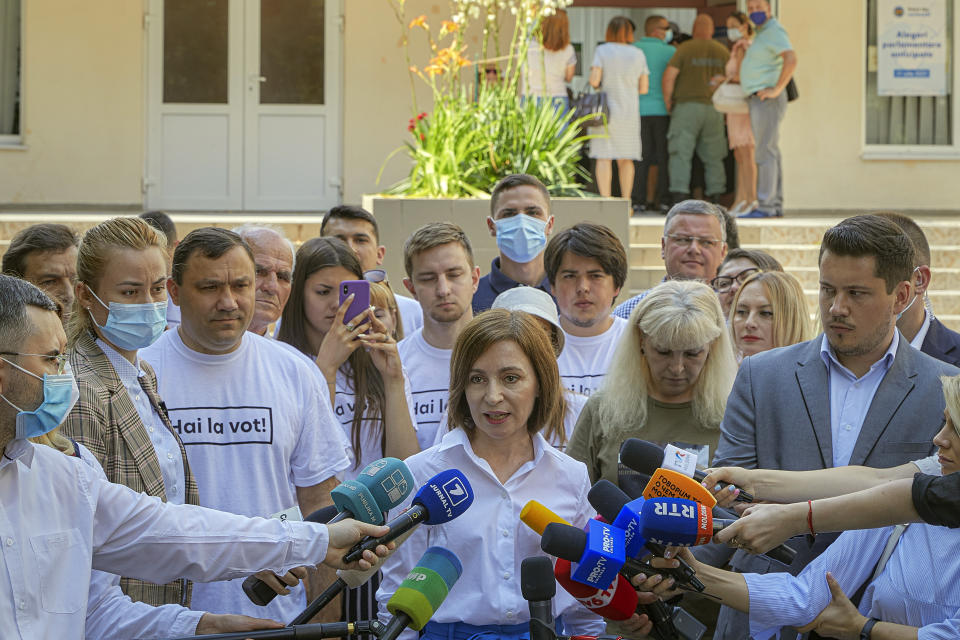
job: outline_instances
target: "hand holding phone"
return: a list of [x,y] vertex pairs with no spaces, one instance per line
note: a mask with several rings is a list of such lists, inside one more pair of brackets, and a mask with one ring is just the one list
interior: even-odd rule
[[339,299],[340,305],[343,305],[347,298],[351,295],[355,296],[343,316],[343,323],[349,327],[358,325],[354,321],[359,315],[367,311],[370,307],[370,283],[365,280],[345,280],[340,283],[339,288]]

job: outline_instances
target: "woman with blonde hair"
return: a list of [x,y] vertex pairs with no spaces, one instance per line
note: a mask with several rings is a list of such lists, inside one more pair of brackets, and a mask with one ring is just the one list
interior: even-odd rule
[[385,282],[370,282],[370,294],[371,304],[374,308],[374,316],[382,322],[388,334],[397,342],[401,341],[404,337],[404,331],[402,317],[399,311],[395,294]]
[[[198,491],[180,438],[173,428],[157,390],[157,379],[151,366],[138,357],[138,350],[151,344],[166,330],[167,280],[166,238],[143,220],[132,216],[106,220],[85,232],[78,249],[76,293],[68,331],[69,358],[79,389],[79,400],[62,424],[63,433],[88,448],[103,468],[109,480],[174,504],[198,504]],[[190,603],[191,583],[181,579],[163,586],[121,577],[121,589],[134,600],[154,605]],[[65,450],[52,435],[52,442],[59,450]]]
[[602,477],[620,485],[629,494],[634,487],[629,486],[629,474],[619,477],[619,452],[622,442],[629,438],[639,438],[660,444],[671,443],[697,453],[699,460],[708,460],[716,448],[720,433],[719,427],[736,372],[736,364],[721,310],[715,294],[707,285],[694,281],[669,280],[653,288],[634,310],[630,317],[603,385],[588,401],[582,412],[567,450],[569,455],[586,463],[594,483]]
[[[553,448],[542,433],[562,428],[562,388],[555,355],[548,336],[532,314],[500,308],[480,313],[458,335],[450,361],[449,421],[452,428],[439,443],[405,460],[418,486],[442,470],[454,468],[466,475],[475,496],[468,514],[444,524],[420,528],[385,562],[383,582],[377,595],[382,619],[387,616],[386,604],[426,548],[437,544],[450,550],[462,561],[464,578],[455,584],[422,632],[424,640],[462,640],[483,635],[513,640],[529,635],[529,609],[520,589],[520,563],[525,557],[546,555],[540,548],[540,536],[519,522],[519,513],[529,500],[537,500],[575,526],[582,528],[594,513],[585,496],[590,487],[586,467]],[[570,635],[594,633],[603,626],[598,618],[560,589],[552,605],[559,632]]]
[[523,79],[522,96],[552,100],[557,107],[562,107],[565,112],[569,107],[566,85],[574,77],[577,59],[574,49],[570,42],[569,21],[566,11],[558,9],[556,13],[543,19],[540,25],[540,39],[530,39]]
[[810,313],[802,286],[796,277],[784,272],[757,272],[746,279],[734,296],[731,306],[729,321],[730,334],[738,360],[771,349],[795,344],[811,339]]

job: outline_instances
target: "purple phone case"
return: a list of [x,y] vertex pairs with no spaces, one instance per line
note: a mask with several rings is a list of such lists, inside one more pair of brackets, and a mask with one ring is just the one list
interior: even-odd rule
[[370,307],[370,283],[365,280],[349,280],[340,282],[339,289],[339,302],[341,306],[346,299],[351,293],[356,295],[347,310],[343,320],[344,324],[348,324],[355,316],[361,313]]

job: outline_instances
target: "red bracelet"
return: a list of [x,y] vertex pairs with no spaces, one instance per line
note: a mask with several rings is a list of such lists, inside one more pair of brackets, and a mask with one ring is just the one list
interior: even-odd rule
[[811,535],[815,536],[816,534],[814,530],[813,524],[812,501],[808,499],[808,512],[807,521],[809,530]]

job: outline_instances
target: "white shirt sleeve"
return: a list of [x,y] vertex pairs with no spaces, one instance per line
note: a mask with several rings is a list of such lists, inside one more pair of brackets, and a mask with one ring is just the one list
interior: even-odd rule
[[[77,465],[77,481],[93,509],[93,568],[160,584],[182,577],[201,582],[208,582],[243,577],[267,568],[281,575],[293,567],[321,562],[326,555],[328,538],[327,526],[308,522],[283,522],[275,519],[251,518],[191,505],[167,505],[158,498],[135,492],[127,487],[103,481],[92,476],[86,465]],[[143,563],[145,556],[152,562]]]
[[650,71],[648,66],[644,52],[638,48],[636,50],[639,55],[639,75],[649,75]]
[[134,602],[120,590],[118,576],[98,571],[92,571],[85,622],[85,637],[94,640],[124,640],[128,638],[164,638],[194,635],[200,619],[205,612],[192,610],[173,604],[154,606],[141,602]]
[[568,53],[566,63],[567,66],[576,65],[577,59],[575,50],[571,44],[568,44],[564,52]]

